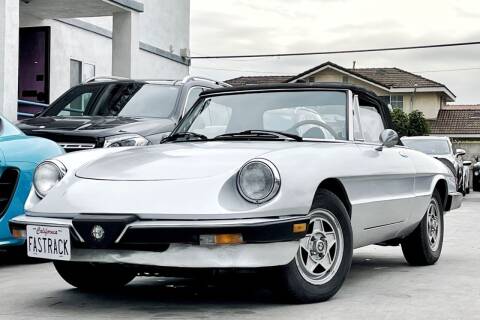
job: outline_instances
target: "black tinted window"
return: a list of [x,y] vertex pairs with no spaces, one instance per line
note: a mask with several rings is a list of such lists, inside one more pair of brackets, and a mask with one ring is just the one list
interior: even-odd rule
[[111,115],[138,117],[144,117],[167,118],[171,115],[175,107],[180,87],[163,85],[153,85],[147,84],[136,88],[132,93],[128,89],[118,100],[114,100],[107,104],[109,106],[108,113]]

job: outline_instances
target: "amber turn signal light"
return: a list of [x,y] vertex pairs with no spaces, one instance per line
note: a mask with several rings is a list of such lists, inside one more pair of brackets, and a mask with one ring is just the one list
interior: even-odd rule
[[200,244],[205,245],[222,245],[235,244],[239,244],[243,243],[243,238],[241,234],[217,234],[215,235],[201,235],[200,238]]
[[294,224],[293,227],[293,233],[301,233],[306,231],[307,229],[307,224],[305,223],[297,223],[299,224]]
[[21,239],[25,239],[26,237],[26,230],[24,229],[13,229],[12,231],[12,235],[14,238]]

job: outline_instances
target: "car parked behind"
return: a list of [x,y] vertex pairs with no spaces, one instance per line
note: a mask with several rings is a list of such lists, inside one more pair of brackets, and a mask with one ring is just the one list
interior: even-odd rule
[[437,159],[447,166],[452,172],[456,178],[457,190],[458,191],[465,195],[466,193],[468,182],[465,181],[464,174],[464,166],[462,157],[466,152],[462,149],[457,149],[453,151],[452,143],[448,137],[434,136],[412,136],[410,137],[402,137],[401,140],[405,146],[425,153]]
[[43,137],[53,140],[60,144],[67,152],[94,148],[128,146],[140,146],[159,143],[163,137],[167,136],[187,111],[191,108],[198,97],[204,90],[222,87],[229,85],[213,80],[196,77],[187,77],[182,80],[132,80],[108,77],[94,79],[83,84],[73,87],[54,102],[45,110],[33,118],[19,121],[18,126],[27,135]]
[[24,212],[24,204],[31,189],[33,173],[37,165],[44,160],[60,155],[64,153],[63,149],[55,143],[46,139],[26,136],[11,123],[0,115],[0,247],[9,247],[23,245],[23,240],[15,239],[8,228],[8,221]]

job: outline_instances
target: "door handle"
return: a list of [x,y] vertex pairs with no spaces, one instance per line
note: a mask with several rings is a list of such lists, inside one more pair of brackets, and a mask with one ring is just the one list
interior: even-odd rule
[[399,151],[399,155],[403,157],[408,158],[408,154],[407,153],[403,151]]

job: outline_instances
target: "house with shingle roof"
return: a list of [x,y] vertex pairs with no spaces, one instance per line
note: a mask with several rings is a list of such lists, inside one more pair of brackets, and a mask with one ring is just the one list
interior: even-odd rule
[[464,160],[468,159],[473,160],[475,156],[480,156],[480,105],[447,105],[440,110],[438,114],[437,120],[430,124],[431,131],[431,135],[444,136],[450,137],[453,144],[454,148],[460,148],[466,150],[467,154],[464,156]]
[[422,111],[427,119],[436,119],[439,110],[446,106],[447,102],[454,102],[456,97],[445,85],[412,73],[398,68],[359,68],[351,69],[340,66],[331,62],[327,62],[296,75],[290,76],[263,76],[241,77],[225,81],[232,85],[251,85],[281,83],[308,82],[336,82],[354,84],[365,88],[374,92],[388,103],[394,108],[400,108],[407,112],[418,110]]

